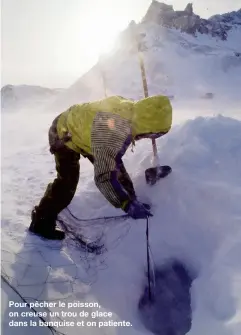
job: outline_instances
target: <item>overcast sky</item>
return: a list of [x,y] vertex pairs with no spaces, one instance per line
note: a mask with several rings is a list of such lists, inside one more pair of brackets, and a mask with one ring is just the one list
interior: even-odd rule
[[[28,84],[52,87],[68,87],[93,65],[97,61],[99,53],[109,47],[117,33],[125,28],[132,19],[138,21],[145,13],[152,0],[1,0],[2,30],[2,40],[1,44],[2,50],[2,79],[1,86],[8,84]],[[236,10],[241,7],[241,0],[193,0],[194,10],[198,15],[207,18],[214,14]],[[173,5],[176,10],[184,9],[188,1],[181,0],[163,1]]]

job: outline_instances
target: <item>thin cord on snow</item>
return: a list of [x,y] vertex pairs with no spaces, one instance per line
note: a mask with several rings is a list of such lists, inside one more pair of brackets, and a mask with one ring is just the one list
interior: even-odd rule
[[[155,278],[155,263],[154,263],[152,251],[150,246],[149,237],[149,219],[147,216],[146,233],[146,238],[147,256],[147,268],[148,274],[147,272],[148,278],[148,292],[149,300],[151,301],[153,297],[151,290],[151,283],[153,280],[153,285],[154,289],[156,285]],[[151,270],[152,272],[152,279],[151,276]]]
[[[9,245],[6,249],[2,249],[2,255],[5,254],[5,257],[2,256],[2,272],[9,283],[19,295],[28,303],[32,301],[46,301],[50,302],[59,301],[67,301],[77,298],[79,294],[82,300],[86,296],[83,292],[82,285],[92,285],[97,279],[98,271],[103,270],[107,268],[106,259],[103,255],[107,250],[105,246],[98,255],[88,252],[88,247],[79,249],[79,237],[82,229],[90,229],[90,233],[100,233],[101,243],[105,243],[108,239],[108,250],[113,249],[128,233],[131,227],[130,222],[125,222],[130,217],[126,215],[96,218],[92,219],[79,219],[68,210],[69,217],[66,215],[63,221],[68,232],[65,240],[54,242],[40,239],[36,241],[25,241],[23,244],[23,250],[16,253],[9,250]],[[56,289],[51,296],[47,295],[49,285],[63,285],[64,291],[58,295]],[[60,263],[56,267],[51,263],[52,255],[48,252],[52,252],[60,258]],[[41,273],[40,277],[36,276],[34,280],[29,281],[28,277],[33,273]],[[51,328],[52,333],[63,334]],[[35,259],[34,264],[31,258]],[[116,224],[111,224],[114,220]],[[47,307],[45,311],[50,311]],[[60,319],[57,315],[55,319]]]
[[[155,266],[151,249],[149,241],[149,220],[147,216],[146,234],[147,248],[147,261],[148,281],[148,285],[149,297],[150,301],[152,299],[151,288],[151,278],[153,281],[153,287],[155,287]],[[131,217],[128,215],[113,216],[107,217],[103,217],[88,219],[82,219],[77,217],[73,214],[69,208],[66,208],[68,212],[71,216],[73,218],[77,221],[82,222],[95,222],[104,221],[105,223],[112,220],[118,221],[126,220]],[[152,272],[152,279],[151,276],[151,270]]]
[[148,279],[148,287],[149,299],[151,302],[152,297],[151,292],[151,284],[150,267],[150,262],[149,245],[149,220],[147,216],[146,227],[146,240],[147,244],[146,242],[147,250],[147,263]]
[[[79,275],[79,264],[74,262],[74,260],[69,253],[67,255],[62,249],[61,254],[67,256],[65,259],[63,264],[58,263],[58,269],[72,275],[65,278],[61,277],[58,281],[55,275],[57,269],[51,265],[48,258],[44,255],[43,244],[38,251],[38,246],[34,245],[25,245],[23,246],[31,249],[30,250],[18,253],[10,252],[6,250],[2,249],[2,254],[7,253],[10,257],[14,256],[15,262],[11,260],[6,260],[2,255],[2,273],[5,273],[7,277],[12,279],[15,288],[22,291],[25,299],[40,301],[53,301],[73,299],[78,291],[75,288],[79,281],[83,284],[88,285],[92,285],[97,280],[97,276],[99,265],[95,263],[92,267],[89,260],[85,261],[84,252],[81,261],[81,266],[84,271],[82,276]],[[68,285],[67,295],[48,299],[45,298],[46,285],[56,285]],[[43,279],[33,283],[26,283],[26,279],[30,273],[40,272],[46,276]],[[42,262],[32,265],[32,262],[28,264],[24,255],[37,258]],[[14,262],[16,265],[16,271],[15,269],[16,276],[7,275],[8,269],[9,267],[11,270],[10,274],[14,268]],[[52,250],[49,246],[45,252],[52,251]],[[69,258],[69,264],[64,264]],[[27,296],[31,292],[32,296],[27,297]],[[22,268],[24,272],[19,271]],[[25,288],[29,288],[27,292]],[[78,259],[80,256],[78,253]]]
[[[93,218],[89,219],[83,219],[78,217],[73,214],[69,208],[66,208],[64,212],[57,218],[61,226],[71,241],[71,243],[74,243],[76,247],[81,246],[82,251],[84,246],[81,239],[89,240],[86,250],[90,250],[93,244],[96,245],[98,250],[97,254],[101,254],[101,255],[107,251],[106,247],[103,247],[107,239],[107,236],[111,237],[111,241],[112,242],[108,241],[108,250],[118,247],[117,246],[129,232],[131,226],[130,223],[123,223],[131,217],[128,214],[116,216],[102,217]],[[96,234],[97,232],[97,237],[88,237],[90,230]],[[119,230],[120,232],[117,237],[113,237]],[[115,234],[107,234],[111,231],[115,231]],[[112,225],[113,220],[117,224]],[[86,235],[85,229],[89,230]],[[102,248],[97,246],[100,246],[102,245]]]
[[83,222],[103,221],[107,222],[113,220],[126,220],[130,218],[130,215],[126,214],[117,216],[101,217],[86,219],[79,218],[74,215],[68,207],[66,209],[73,218],[78,221]]
[[[47,322],[43,317],[39,316],[36,309],[30,306],[30,305],[27,301],[20,293],[9,281],[7,278],[7,275],[6,277],[2,274],[1,273],[1,277],[4,282],[14,291],[29,308],[29,309],[33,310],[36,315],[37,313],[38,318],[43,322],[45,323]],[[47,325],[47,327],[52,333],[53,334],[65,335],[64,333],[57,331],[54,327]]]
[[152,272],[153,278],[152,276],[153,280],[153,285],[154,289],[156,287],[155,268],[155,263],[153,259],[153,254],[150,246],[149,244],[150,258],[152,265]]
[[61,219],[58,219],[58,221],[61,225],[64,231],[68,236],[75,244],[78,247],[86,252],[95,253],[97,256],[105,251],[106,251],[103,244],[99,243],[101,239],[101,238],[96,239],[95,241],[89,242],[84,241],[84,237],[76,233],[75,231],[71,230],[71,229],[65,221]]

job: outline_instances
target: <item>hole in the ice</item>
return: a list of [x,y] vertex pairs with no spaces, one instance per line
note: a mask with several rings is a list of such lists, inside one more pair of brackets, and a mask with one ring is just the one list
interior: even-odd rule
[[151,301],[149,298],[149,288],[147,283],[139,302],[139,311],[141,319],[145,327],[154,334],[159,335],[184,335],[188,333],[191,328],[192,320],[191,299],[190,290],[194,277],[182,263],[178,261],[173,261],[160,268],[155,268],[155,280],[152,280],[151,285]]

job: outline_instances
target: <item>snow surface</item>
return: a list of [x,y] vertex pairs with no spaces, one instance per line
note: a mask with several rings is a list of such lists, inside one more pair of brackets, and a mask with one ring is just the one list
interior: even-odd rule
[[[173,166],[173,173],[153,187],[146,186],[144,178],[144,170],[151,165],[151,145],[149,141],[140,141],[136,146],[133,154],[129,149],[124,160],[133,180],[140,199],[152,203],[154,216],[150,222],[150,240],[153,260],[156,268],[173,256],[184,261],[197,275],[191,289],[193,316],[191,335],[239,335],[241,327],[241,267],[240,262],[241,242],[241,123],[230,109],[229,116],[216,115],[215,111],[206,111],[205,116],[189,118],[193,110],[186,110],[176,107],[174,113],[175,125],[169,134],[157,141],[161,162]],[[140,297],[146,284],[145,273],[146,269],[145,224],[144,220],[119,222],[114,221],[104,225],[87,226],[84,231],[98,234],[101,230],[105,230],[107,251],[100,256],[87,255],[67,242],[46,242],[28,234],[26,230],[29,224],[31,208],[39,201],[48,182],[52,180],[55,174],[53,158],[48,152],[47,131],[55,114],[16,113],[3,115],[2,192],[2,272],[26,299],[73,301],[96,301],[102,306],[100,310],[112,311],[113,319],[131,321],[132,327],[126,328],[65,328],[57,329],[66,334],[124,334],[130,335],[149,334],[139,318],[137,308]],[[79,217],[88,218],[122,214],[121,210],[114,209],[98,191],[93,180],[93,168],[87,160],[81,158],[81,175],[77,193],[70,206],[71,210]],[[6,321],[9,310],[7,304],[8,299],[15,299],[13,291],[10,296],[9,290],[4,284],[2,305],[3,325],[3,334],[32,334],[33,328],[8,328]],[[40,328],[39,334],[51,333],[45,328]],[[63,210],[62,217],[68,216]]]
[[43,105],[49,103],[55,99],[60,93],[64,91],[63,89],[51,89],[38,86],[22,85],[7,85],[1,88],[1,103],[2,111],[7,112],[11,112],[29,109],[37,111],[41,109]]
[[[241,54],[241,27],[234,26],[230,33],[227,41],[223,41],[213,38],[209,35],[197,34],[197,37],[183,33],[178,30],[166,28],[154,23],[138,24],[137,33],[144,36],[141,40],[144,61],[146,70],[149,94],[164,94],[174,97],[174,101],[185,103],[194,100],[197,105],[207,92],[213,93],[216,106],[232,109],[233,105],[240,108],[241,100],[240,90],[241,84],[241,56],[236,56]],[[56,100],[48,109],[55,111],[61,111],[73,104],[101,98],[105,95],[105,87],[108,96],[116,94],[135,99],[143,98],[143,90],[137,53],[127,29],[121,36],[119,43],[110,55],[104,58],[62,94],[58,96]],[[103,73],[106,88],[103,84]]]
[[[150,141],[140,141],[134,149],[134,154],[129,150],[123,159],[133,180],[140,199],[152,203],[154,216],[150,222],[150,241],[153,261],[156,268],[174,256],[185,262],[197,276],[193,283],[191,291],[193,318],[190,335],[240,335],[241,323],[241,266],[240,262],[241,244],[241,94],[241,58],[234,54],[240,52],[240,27],[231,30],[227,41],[221,41],[202,35],[195,37],[152,24],[138,26],[145,35],[143,43],[147,47],[143,54],[147,72],[149,94],[167,94],[175,97],[172,101],[174,109],[173,127],[170,133],[157,141],[161,163],[172,165],[172,174],[152,187],[145,185],[144,170],[151,165],[152,152]],[[146,283],[146,265],[145,220],[113,221],[106,223],[81,223],[81,227],[87,237],[98,236],[103,230],[106,250],[102,255],[94,256],[79,250],[67,239],[63,242],[47,242],[27,233],[31,209],[41,198],[48,182],[52,181],[55,175],[54,161],[49,152],[47,134],[54,117],[72,104],[102,98],[104,93],[101,71],[105,74],[107,95],[116,94],[135,99],[143,96],[140,72],[136,51],[127,42],[108,57],[95,66],[68,89],[58,95],[54,103],[24,111],[22,104],[16,113],[2,113],[2,273],[26,300],[67,301],[97,301],[101,306],[100,311],[112,311],[114,320],[129,320],[133,326],[128,328],[65,328],[59,330],[68,335],[79,333],[86,335],[146,335],[151,333],[142,325],[137,309],[138,303]],[[98,191],[93,180],[93,166],[82,157],[79,186],[70,208],[80,219],[124,214],[121,210],[114,209]],[[48,328],[8,328],[8,301],[21,299],[6,284],[2,283],[2,306],[3,326],[2,331],[3,335],[26,334],[50,334]],[[202,99],[210,92],[214,94],[213,100]],[[70,216],[64,211],[60,215],[65,219]],[[73,221],[78,228],[80,223]]]

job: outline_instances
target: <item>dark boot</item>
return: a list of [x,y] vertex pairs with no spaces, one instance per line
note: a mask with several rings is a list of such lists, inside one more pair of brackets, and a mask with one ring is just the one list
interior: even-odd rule
[[44,217],[38,214],[38,210],[37,206],[35,206],[31,214],[31,221],[32,219],[29,229],[29,231],[44,238],[52,240],[62,240],[65,238],[65,234],[62,230],[56,229],[56,217]]

